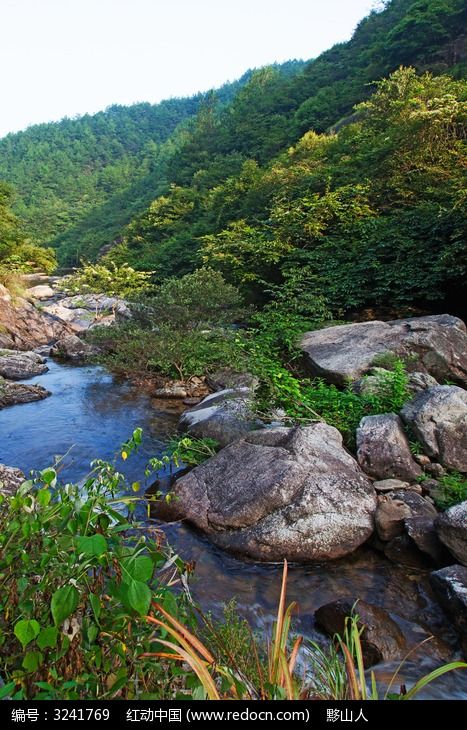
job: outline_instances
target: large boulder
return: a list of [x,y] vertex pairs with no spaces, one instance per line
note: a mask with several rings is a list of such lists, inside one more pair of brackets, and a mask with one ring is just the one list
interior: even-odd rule
[[374,321],[334,326],[306,333],[302,339],[301,346],[309,369],[313,375],[325,378],[328,382],[343,386],[349,381],[356,381],[369,371],[378,355],[391,352],[403,357],[418,355],[417,370],[428,373],[438,380],[449,379],[461,383],[467,383],[467,330],[461,319],[448,315],[434,315],[386,322]]
[[56,294],[55,290],[51,286],[47,284],[38,284],[26,290],[25,295],[31,299],[42,300],[47,300],[53,298]]
[[459,562],[467,567],[467,500],[462,503],[455,505],[439,516],[436,521],[436,527],[439,538]]
[[331,560],[350,553],[367,540],[373,532],[376,495],[371,483],[350,454],[344,449],[340,432],[324,423],[316,423],[307,427],[273,428],[256,431],[233,443],[177,481],[174,490],[174,517],[184,518],[208,534],[211,540],[219,546],[258,560],[280,561],[284,558],[297,561]]
[[367,416],[362,419],[356,434],[358,462],[365,472],[379,480],[394,478],[412,481],[422,474],[422,469],[416,462],[411,454],[408,440],[403,428],[402,422],[396,414],[383,414],[374,416]]
[[98,350],[94,347],[85,342],[76,335],[72,334],[62,338],[55,343],[51,350],[51,355],[59,359],[75,361],[79,361],[87,358]]
[[441,604],[454,623],[461,636],[461,640],[464,652],[467,658],[467,568],[459,565],[453,565],[431,573],[430,580],[433,588]]
[[41,375],[48,371],[45,358],[34,352],[23,352],[15,350],[4,349],[0,349],[0,376],[10,380],[22,380]]
[[235,441],[251,431],[260,427],[261,423],[252,411],[252,394],[250,388],[241,388],[237,389],[227,389],[207,396],[197,405],[183,413],[179,422],[179,428],[198,438],[213,438],[223,447]]
[[467,391],[456,386],[440,385],[421,392],[405,404],[401,412],[401,416],[423,447],[425,452],[439,461],[444,466],[467,473]]
[[358,625],[362,629],[361,642],[365,666],[371,666],[383,662],[401,658],[407,651],[406,639],[397,624],[385,610],[377,606],[361,600],[356,601],[348,598],[342,598],[327,604],[319,608],[315,613],[317,624],[331,636],[338,634],[343,635],[346,625],[346,619],[353,614],[358,616]]
[[70,329],[65,323],[41,310],[37,309],[32,303],[22,298],[12,296],[4,286],[0,284],[0,347],[11,349],[30,350],[36,347],[47,344],[69,333]]
[[0,493],[4,496],[10,496],[14,495],[23,482],[26,480],[24,473],[19,469],[0,464]]
[[10,406],[20,404],[41,400],[51,395],[51,393],[41,386],[19,383],[13,383],[0,378],[0,409]]

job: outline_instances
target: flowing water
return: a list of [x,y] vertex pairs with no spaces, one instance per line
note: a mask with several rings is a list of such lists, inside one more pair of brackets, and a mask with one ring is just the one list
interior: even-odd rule
[[[137,425],[144,430],[143,448],[126,462],[123,469],[130,480],[142,480],[147,459],[161,454],[176,429],[177,415],[163,410],[146,392],[128,382],[117,379],[99,367],[64,365],[49,361],[49,373],[31,380],[43,385],[53,393],[50,399],[0,410],[0,463],[22,468],[26,473],[52,464],[56,455],[64,455],[61,476],[68,481],[82,479],[94,457],[111,460]],[[359,598],[376,604],[391,612],[412,646],[432,634],[436,637],[416,653],[407,664],[401,676],[409,684],[434,666],[455,657],[456,637],[433,597],[428,580],[429,571],[396,566],[368,547],[348,558],[334,563],[289,567],[288,599],[297,601],[299,606],[296,628],[307,637],[322,640],[314,625],[313,615],[316,608],[339,597]],[[187,561],[195,561],[196,567],[191,586],[192,595],[204,608],[217,616],[221,615],[223,605],[235,597],[239,611],[257,629],[268,630],[273,622],[280,590],[281,566],[239,560],[211,545],[207,539],[183,524],[162,525],[172,547]],[[423,696],[434,698],[467,698],[467,672],[457,672],[437,680]],[[382,664],[377,673],[384,681],[392,667]]]

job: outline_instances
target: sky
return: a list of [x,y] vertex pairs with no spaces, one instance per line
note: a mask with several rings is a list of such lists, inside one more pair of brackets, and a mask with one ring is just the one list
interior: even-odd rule
[[189,95],[217,87],[242,75],[247,69],[294,58],[311,59],[337,42],[348,40],[358,22],[378,3],[373,0],[0,0],[0,66],[2,73],[0,104],[0,137],[34,124],[98,111],[114,103],[129,104],[141,101],[156,102],[166,98]]

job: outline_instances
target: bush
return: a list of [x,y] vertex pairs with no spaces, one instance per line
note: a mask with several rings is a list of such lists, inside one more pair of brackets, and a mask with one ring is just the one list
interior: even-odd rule
[[110,261],[108,264],[99,264],[83,263],[82,268],[75,273],[64,278],[62,283],[64,291],[70,294],[102,293],[112,296],[131,297],[139,293],[151,289],[152,272],[140,272],[135,270],[127,264],[118,265]]
[[454,470],[439,479],[441,488],[433,493],[433,497],[437,505],[440,509],[445,510],[452,506],[467,500],[467,477]]
[[[18,699],[85,699],[110,698],[167,697],[172,676],[166,664],[144,658],[144,653],[155,647],[152,628],[139,618],[148,613],[154,597],[175,616],[184,615],[183,600],[170,590],[159,572],[167,559],[167,552],[161,549],[157,540],[148,540],[129,519],[128,510],[122,509],[125,503],[132,508],[136,497],[117,497],[126,487],[122,476],[109,464],[97,461],[83,485],[59,484],[56,471],[50,468],[42,471],[35,480],[25,482],[13,498],[0,497],[0,572],[2,589],[0,596],[0,629],[1,673],[4,683],[0,695]],[[138,429],[121,450],[125,458],[141,441],[141,433]],[[183,563],[177,559],[175,563],[181,571]]]

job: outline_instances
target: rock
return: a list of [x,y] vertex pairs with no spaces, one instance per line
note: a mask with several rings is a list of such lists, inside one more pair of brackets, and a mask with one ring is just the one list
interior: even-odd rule
[[26,479],[25,475],[20,469],[0,464],[0,494],[7,496],[13,496],[21,485]]
[[446,475],[446,471],[442,465],[438,463],[431,463],[431,462],[425,466],[425,472],[432,475],[436,479],[440,478]]
[[467,566],[467,501],[465,501],[453,506],[437,517],[436,524],[436,528],[439,538],[459,562]]
[[432,463],[429,457],[424,454],[415,454],[413,457],[416,462],[421,466],[424,467]]
[[421,392],[412,400],[406,403],[401,412],[401,416],[411,429],[414,435],[421,444],[428,455],[434,458],[446,467],[467,473],[467,392],[456,386],[440,385]]
[[25,293],[28,298],[39,300],[45,300],[50,299],[54,297],[56,293],[52,287],[47,284],[40,284],[27,289]]
[[394,538],[384,545],[384,553],[386,557],[394,563],[418,569],[425,569],[431,565],[431,562],[426,555],[419,550],[414,542],[407,534],[403,534]]
[[450,617],[461,636],[461,641],[464,653],[467,658],[467,568],[459,565],[453,565],[436,571],[431,574],[430,581],[435,592],[443,608]]
[[38,309],[30,302],[22,298],[13,298],[9,292],[4,286],[0,284],[0,347],[11,349],[30,350],[38,346],[47,344],[69,333],[70,329],[62,322],[56,318]]
[[213,438],[222,446],[226,446],[253,430],[261,426],[261,421],[257,419],[252,410],[251,390],[247,388],[220,391],[204,398],[199,405],[195,406],[183,413],[179,422],[179,428],[198,438]]
[[43,374],[49,370],[45,363],[45,358],[34,352],[21,352],[16,350],[0,349],[0,376],[12,380],[17,380],[26,379]]
[[412,457],[407,437],[404,431],[402,422],[396,414],[384,414],[373,416],[363,417],[356,434],[357,446],[357,460],[366,473],[378,479],[383,480],[390,478],[395,478],[403,480],[413,480],[422,474],[422,470]]
[[219,391],[243,388],[247,388],[254,390],[258,385],[258,379],[250,373],[238,372],[230,368],[225,368],[217,370],[216,372],[207,375],[206,380],[207,384],[212,390],[217,392]]
[[449,553],[439,539],[435,527],[435,521],[433,517],[423,517],[409,518],[405,520],[405,530],[421,552],[427,555],[439,566],[448,564],[450,562],[449,557]]
[[431,387],[437,386],[438,384],[437,380],[427,373],[421,372],[413,372],[409,374],[409,381],[407,385],[408,390],[413,394],[416,394]]
[[303,338],[301,344],[307,366],[313,375],[323,377],[329,382],[344,387],[348,381],[356,381],[369,371],[378,355],[390,352],[402,357],[407,357],[414,354],[418,355],[417,366],[418,370],[428,373],[438,380],[450,379],[460,383],[467,383],[467,331],[463,322],[458,318],[448,315],[429,316],[384,322],[375,320],[361,323],[340,325],[306,333]]
[[405,637],[397,624],[385,610],[375,605],[360,600],[356,601],[346,598],[337,600],[320,607],[315,613],[317,624],[331,636],[337,633],[342,635],[345,629],[345,619],[353,613],[359,617],[359,626],[364,628],[361,638],[364,663],[366,667],[372,666],[381,662],[397,659],[401,659],[406,652],[407,648]]
[[208,534],[214,543],[233,552],[259,560],[280,561],[284,558],[298,561],[331,560],[352,552],[369,538],[373,530],[376,496],[370,481],[343,446],[341,434],[334,428],[321,422],[304,427],[266,429],[253,432],[233,443],[177,481],[174,490],[174,504],[179,518],[184,518]]
[[82,360],[96,352],[96,348],[86,343],[77,336],[72,334],[58,340],[52,348],[51,351],[51,355],[60,359],[76,361]]
[[392,500],[388,498],[382,498],[378,505],[375,518],[375,524],[377,535],[383,542],[387,542],[404,533],[404,523],[405,519],[411,516],[411,512],[410,507],[403,502],[396,499]]
[[373,486],[377,492],[390,492],[402,489],[406,489],[409,488],[409,483],[396,479],[387,479],[373,482]]
[[44,399],[52,394],[41,386],[18,383],[12,383],[0,377],[0,409],[14,405],[26,403]]
[[86,294],[66,297],[43,308],[45,312],[58,318],[69,325],[74,332],[81,332],[97,326],[107,326],[112,324],[118,319],[131,319],[131,312],[127,303],[123,299],[102,294]]
[[412,490],[398,491],[396,499],[403,502],[411,509],[411,516],[417,518],[422,518],[426,517],[434,519],[438,514],[437,510],[422,496]]

